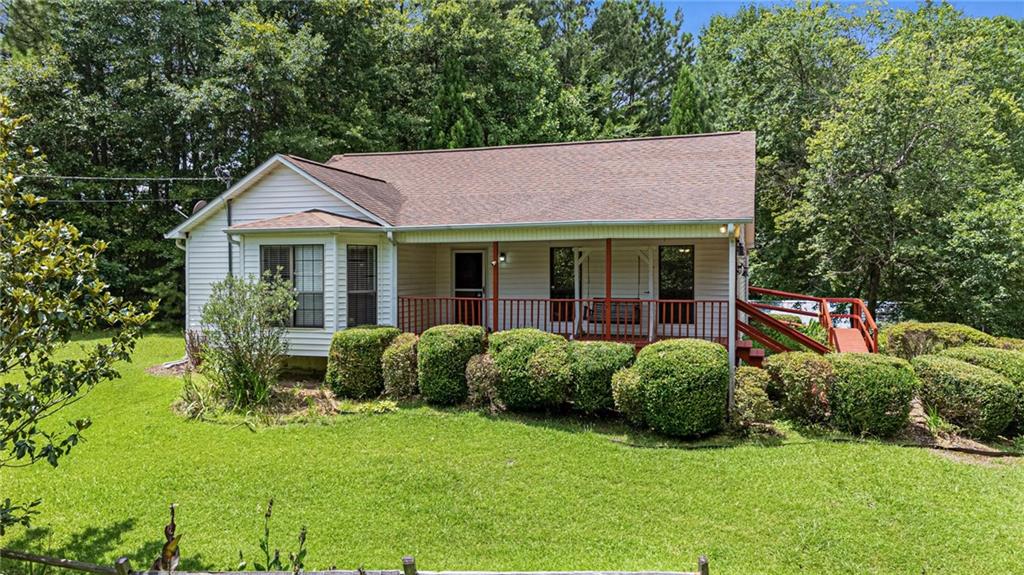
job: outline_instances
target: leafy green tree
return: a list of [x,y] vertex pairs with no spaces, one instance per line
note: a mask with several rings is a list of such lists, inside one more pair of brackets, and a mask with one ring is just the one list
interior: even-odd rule
[[[0,470],[45,461],[54,466],[73,449],[91,422],[85,418],[70,421],[63,431],[42,423],[82,398],[95,385],[118,376],[114,363],[129,360],[141,327],[153,314],[113,296],[98,275],[98,256],[107,246],[102,242],[83,243],[77,228],[63,221],[40,218],[37,209],[46,199],[18,190],[19,178],[33,167],[33,148],[22,154],[14,145],[16,131],[25,118],[13,116],[7,99],[0,99],[0,270],[0,354]],[[60,359],[54,354],[82,332],[111,329],[110,341],[87,349],[81,358]],[[27,525],[39,502],[14,503],[7,497],[0,502],[0,535],[8,525],[19,524]]]
[[751,260],[752,283],[797,291],[826,291],[829,285],[817,277],[814,257],[802,244],[812,231],[798,209],[804,194],[803,170],[808,166],[806,141],[831,114],[833,105],[855,69],[869,57],[864,43],[879,35],[878,13],[870,10],[861,15],[849,15],[832,3],[800,2],[793,6],[745,7],[731,17],[715,16],[703,33],[697,50],[696,71],[706,89],[712,130],[755,130],[757,134],[757,248]]
[[[975,82],[977,46],[994,39],[972,34],[972,25],[947,5],[896,13],[898,27],[875,56],[857,68],[836,104],[834,113],[808,142],[807,199],[800,209],[815,231],[811,245],[821,276],[827,278],[834,291],[862,295],[872,309],[883,297],[903,302],[913,316],[940,314],[946,317],[968,317],[978,312],[972,303],[997,296],[989,282],[978,282],[979,271],[992,274],[988,254],[1004,242],[993,240],[985,251],[965,260],[962,246],[984,247],[985,242],[970,241],[976,227],[989,228],[998,220],[991,212],[993,204],[1007,208],[1021,196],[1013,190],[1021,177],[1013,169],[1012,147],[997,127],[995,111],[985,90]],[[1019,229],[1020,223],[1004,222],[1007,230]],[[973,297],[968,294],[984,285],[989,288]],[[1019,221],[1019,209],[1009,212]]]
[[461,64],[458,60],[451,59],[444,62],[444,71],[441,77],[439,90],[431,119],[431,146],[435,148],[453,148],[478,147],[484,144],[483,127],[475,117],[472,106],[472,94],[467,94],[467,88]]

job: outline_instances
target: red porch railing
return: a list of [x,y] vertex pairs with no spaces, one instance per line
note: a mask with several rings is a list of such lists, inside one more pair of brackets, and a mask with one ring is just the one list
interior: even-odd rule
[[483,326],[494,331],[531,327],[573,339],[602,339],[633,342],[640,342],[668,338],[699,338],[726,344],[728,332],[728,306],[726,300],[665,300],[606,298],[562,299],[540,298],[498,298],[496,306],[494,299],[418,296],[400,296],[398,303],[398,328],[420,334],[431,326],[454,323]]
[[[750,286],[749,294],[779,299],[803,301],[811,304],[815,310],[793,309],[762,301],[758,302],[738,303],[740,311],[747,314],[762,323],[778,330],[812,350],[821,353],[825,353],[830,350],[843,351],[866,351],[870,353],[878,353],[878,328],[865,303],[858,298],[826,298]],[[813,317],[828,331],[828,347],[823,346],[766,314],[763,310],[769,310]],[[761,333],[755,333],[756,329],[738,320],[737,324],[741,331],[771,349],[773,345],[782,345]],[[844,320],[849,322],[849,327],[840,325]],[[858,340],[863,340],[863,348],[858,344]],[[849,337],[853,338],[853,343],[858,345],[851,345]]]

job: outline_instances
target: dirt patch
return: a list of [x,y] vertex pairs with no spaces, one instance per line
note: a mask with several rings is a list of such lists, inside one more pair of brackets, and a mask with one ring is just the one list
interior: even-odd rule
[[164,376],[180,376],[187,370],[189,363],[187,359],[182,359],[160,364],[158,364],[147,368],[146,372],[153,375]]
[[948,459],[963,463],[994,465],[1012,462],[1019,459],[1016,455],[977,441],[948,432],[940,431],[934,433],[928,424],[928,417],[919,399],[915,399],[911,402],[910,422],[904,433],[903,439],[909,443],[925,447],[930,447],[938,454]]

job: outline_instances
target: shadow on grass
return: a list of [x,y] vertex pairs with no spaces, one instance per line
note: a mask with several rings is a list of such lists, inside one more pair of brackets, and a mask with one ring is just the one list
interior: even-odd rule
[[[155,530],[156,537],[133,550],[124,548],[120,543],[125,534],[132,530],[137,522],[133,519],[126,519],[100,527],[90,527],[71,535],[64,543],[54,545],[52,528],[46,527],[35,527],[27,529],[16,538],[3,541],[0,547],[51,557],[114,566],[106,558],[113,556],[124,556],[129,558],[133,571],[148,570],[161,551],[163,544],[162,528]],[[77,571],[2,558],[0,562],[0,573],[18,575],[42,575],[58,573],[81,573]],[[187,544],[183,548],[181,560],[178,569],[182,571],[209,571],[214,568],[200,555],[187,555]]]

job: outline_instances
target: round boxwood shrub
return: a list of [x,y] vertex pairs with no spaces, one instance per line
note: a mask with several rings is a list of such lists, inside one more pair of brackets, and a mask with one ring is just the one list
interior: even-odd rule
[[920,398],[926,408],[934,409],[948,422],[957,425],[970,437],[987,438],[995,436],[1006,430],[1013,420],[1016,413],[1018,398],[1018,388],[1007,378],[991,370],[943,355],[925,355],[914,358],[912,363],[921,385]]
[[748,366],[744,366],[736,370],[736,383],[734,393],[733,409],[730,413],[730,427],[735,431],[743,434],[748,433],[759,425],[765,425],[770,424],[774,410],[767,393],[767,388],[771,381],[771,377],[766,370]]
[[498,387],[500,380],[500,373],[492,357],[488,353],[474,355],[468,362],[465,371],[468,390],[467,402],[471,407],[480,408],[485,408],[493,412],[503,411],[504,407],[498,395]]
[[569,396],[571,359],[569,341],[560,338],[560,341],[551,342],[540,347],[530,357],[527,363],[527,372],[530,386],[531,394],[536,400],[537,407],[546,408],[558,407],[566,402]]
[[612,375],[612,390],[615,407],[629,422],[638,427],[644,425],[644,403],[639,372],[634,368],[621,369]]
[[828,395],[831,412],[830,420],[835,428],[849,433],[885,437],[894,435],[905,428],[909,420],[910,403],[917,390],[917,381],[909,362],[898,358],[875,354],[840,353],[827,355],[836,373]]
[[416,395],[418,391],[417,382],[417,348],[418,337],[411,333],[402,333],[393,340],[383,353],[382,358],[382,369],[385,395],[394,399],[408,398]]
[[428,329],[420,337],[418,344],[418,383],[421,396],[428,402],[440,405],[454,405],[462,402],[467,398],[466,365],[471,357],[484,351],[485,332],[481,326],[451,325],[440,325]]
[[1014,350],[1019,351],[1024,351],[1024,339],[1008,337],[999,337],[997,339],[996,346],[1002,349]]
[[639,353],[634,367],[639,377],[644,406],[642,419],[654,430],[667,435],[682,437],[696,437],[719,431],[725,421],[729,379],[728,352],[723,346],[703,340],[687,339],[683,340],[665,340],[647,346]]
[[543,388],[536,388],[527,368],[531,356],[539,349],[547,344],[566,341],[560,336],[531,328],[520,328],[492,334],[489,339],[489,351],[498,367],[501,377],[499,388],[499,396],[509,410],[531,410],[547,408],[550,404],[550,397],[544,394]]
[[616,372],[631,365],[635,358],[635,347],[626,343],[595,341],[572,341],[571,346],[571,354],[570,377],[573,402],[576,409],[589,413],[613,408],[612,377]]
[[765,360],[764,367],[770,377],[770,382],[766,390],[770,398],[777,400],[786,416],[794,421],[807,424],[816,424],[825,423],[830,416],[829,394],[834,378],[834,370],[831,362],[824,357],[812,352],[790,352],[771,355]]
[[896,324],[884,330],[881,337],[882,349],[887,354],[906,359],[910,359],[918,355],[932,354],[944,349],[970,345],[989,347],[995,347],[998,343],[995,337],[965,325],[944,322],[926,323],[910,321]]
[[362,399],[378,396],[383,390],[382,357],[384,351],[401,332],[397,328],[386,326],[365,326],[346,329],[334,334],[329,353],[325,381],[337,395],[355,399]]

